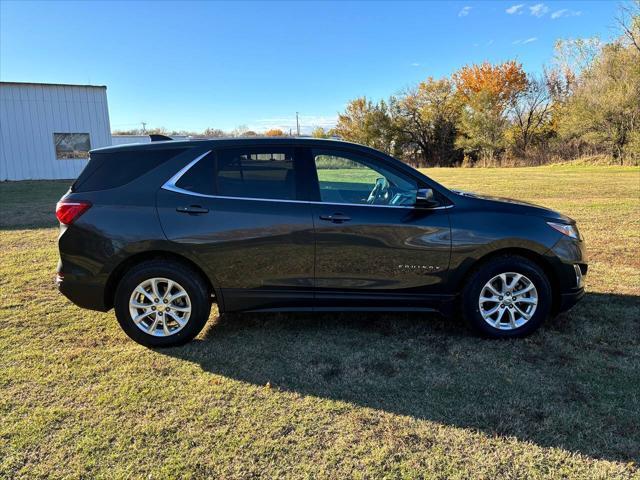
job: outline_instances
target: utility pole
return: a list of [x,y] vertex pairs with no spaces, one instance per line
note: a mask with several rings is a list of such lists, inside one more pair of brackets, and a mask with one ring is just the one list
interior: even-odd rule
[[297,136],[300,136],[300,132],[299,117],[299,112],[296,112],[296,120],[297,132]]
[[146,134],[146,126],[147,122],[141,122],[142,126],[142,133],[143,135]]

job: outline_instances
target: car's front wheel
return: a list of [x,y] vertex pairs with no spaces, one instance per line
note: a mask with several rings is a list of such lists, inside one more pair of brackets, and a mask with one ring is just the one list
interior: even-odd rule
[[127,335],[140,344],[151,347],[163,347],[180,345],[194,338],[203,328],[210,314],[211,303],[206,284],[197,273],[185,266],[176,262],[152,260],[137,265],[127,272],[119,283],[115,296],[115,311],[119,323]]
[[535,263],[523,257],[512,255],[495,258],[483,264],[472,273],[463,291],[463,315],[468,324],[477,331],[487,336],[498,338],[526,336],[536,330],[550,315],[552,304],[552,294],[549,281],[543,270]]

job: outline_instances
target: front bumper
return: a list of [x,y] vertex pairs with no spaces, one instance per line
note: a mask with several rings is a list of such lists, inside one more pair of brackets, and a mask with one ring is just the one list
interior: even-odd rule
[[564,312],[568,310],[574,306],[585,294],[585,288],[580,288],[574,292],[568,293],[564,293],[560,295],[560,299],[558,305],[558,313]]
[[588,270],[588,266],[586,262],[586,254],[584,242],[567,237],[563,237],[549,250],[550,258],[550,262],[553,267],[557,284],[556,308],[558,312],[564,312],[572,307],[585,295],[584,280]]

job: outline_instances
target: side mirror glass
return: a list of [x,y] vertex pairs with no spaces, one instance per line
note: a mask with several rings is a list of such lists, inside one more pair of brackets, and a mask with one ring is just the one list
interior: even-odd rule
[[433,189],[429,188],[425,188],[417,190],[416,199],[416,206],[421,207],[425,207],[430,208],[438,206],[438,202],[435,198]]

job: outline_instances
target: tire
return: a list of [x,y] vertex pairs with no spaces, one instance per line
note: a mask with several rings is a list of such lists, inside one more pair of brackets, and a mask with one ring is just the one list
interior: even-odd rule
[[[119,283],[115,295],[114,303],[116,316],[121,327],[128,336],[136,342],[148,347],[167,347],[181,345],[191,340],[202,330],[208,319],[211,307],[211,301],[206,281],[196,272],[179,262],[159,260],[151,260],[140,263],[128,270]],[[134,313],[138,318],[143,317],[138,322],[134,321]],[[141,287],[146,293],[140,292]],[[144,308],[137,308],[138,304]]]
[[[527,336],[539,328],[548,318],[552,309],[552,294],[549,280],[543,270],[535,263],[523,257],[515,255],[504,255],[485,262],[472,272],[463,290],[462,297],[462,310],[463,318],[472,329],[481,335],[492,338],[511,338]],[[484,303],[480,299],[492,299]],[[514,297],[512,293],[521,293]],[[495,313],[487,315],[495,309]]]

